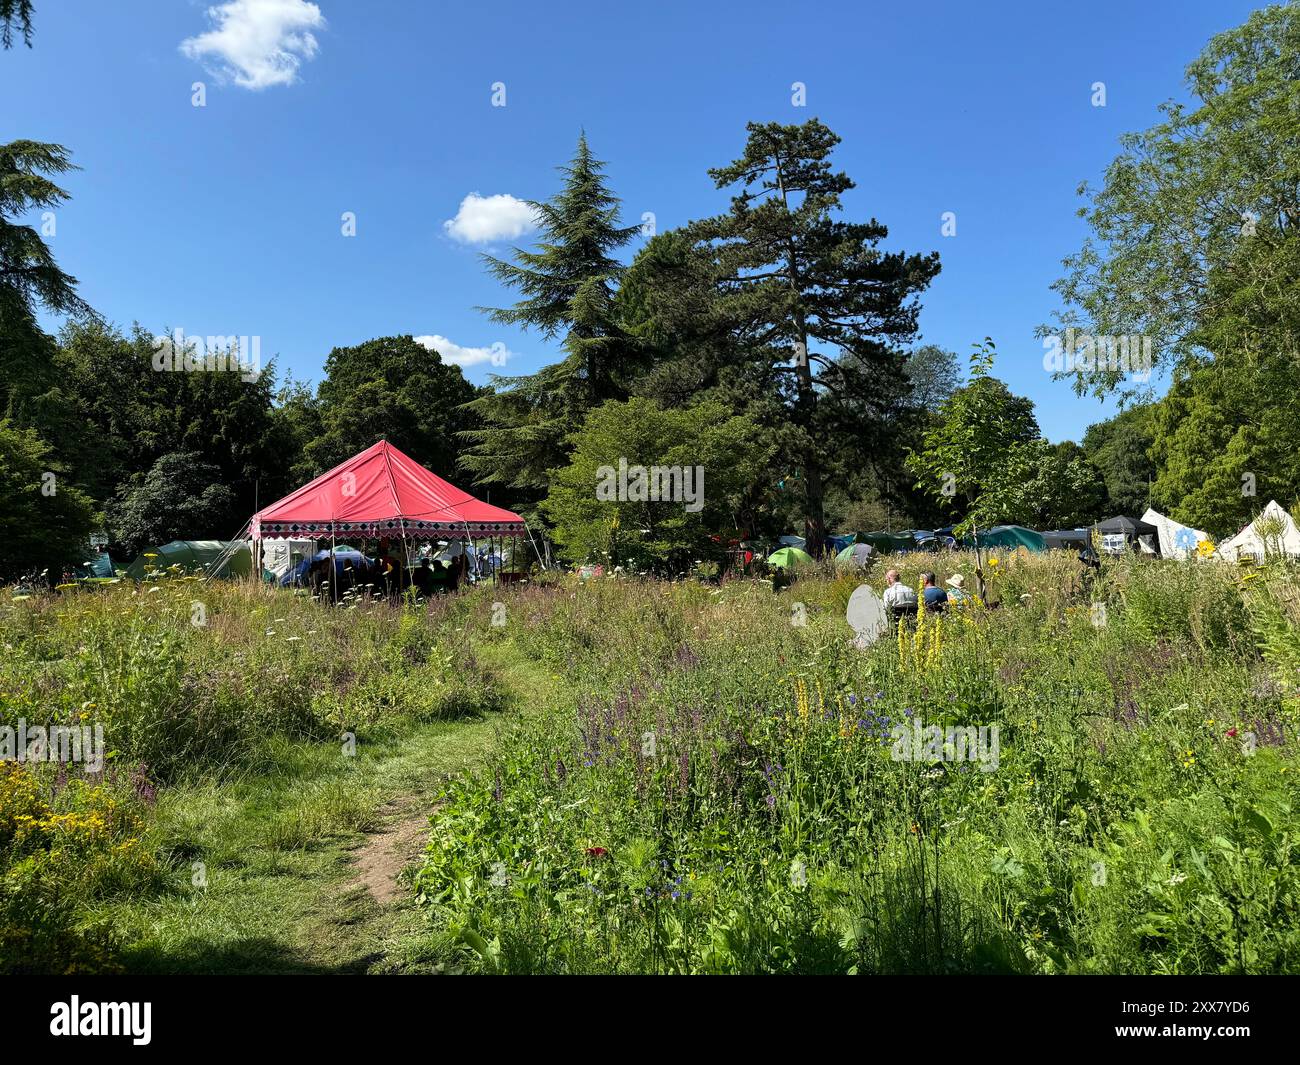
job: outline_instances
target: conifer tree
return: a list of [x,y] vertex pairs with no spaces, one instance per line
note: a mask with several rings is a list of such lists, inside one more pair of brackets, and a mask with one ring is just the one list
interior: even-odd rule
[[511,503],[530,509],[545,494],[549,471],[567,463],[567,436],[582,424],[587,412],[610,399],[626,399],[632,347],[618,326],[614,297],[623,266],[612,254],[631,239],[639,227],[618,225],[619,201],[607,190],[602,163],[594,158],[583,134],[572,162],[560,169],[565,176],[564,188],[548,202],[529,202],[540,222],[540,238],[536,250],[514,249],[514,262],[484,255],[490,273],[523,296],[513,307],[485,309],[494,322],[530,328],[546,339],[563,338],[564,359],[531,375],[494,377],[495,391],[466,405],[484,424],[460,435],[472,444],[460,462],[482,484],[498,484],[512,489]]

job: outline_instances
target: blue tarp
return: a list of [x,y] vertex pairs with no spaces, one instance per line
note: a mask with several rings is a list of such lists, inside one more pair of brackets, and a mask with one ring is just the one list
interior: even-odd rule
[[[372,569],[376,563],[353,548],[336,548],[333,553],[336,577],[341,576],[346,566],[350,564],[354,569],[361,570]],[[325,560],[330,557],[330,550],[322,550],[309,558],[305,558],[283,575],[279,582],[280,586],[291,586],[303,583],[306,573],[313,562]]]

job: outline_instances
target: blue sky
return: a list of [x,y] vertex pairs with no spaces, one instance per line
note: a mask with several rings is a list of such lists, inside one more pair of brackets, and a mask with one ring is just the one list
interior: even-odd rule
[[[1182,70],[1213,34],[1241,23],[1257,5],[1230,0],[1064,3],[681,3],[443,3],[276,0],[37,0],[34,46],[0,54],[0,142],[24,137],[65,144],[83,169],[63,181],[73,198],[57,215],[55,254],[96,309],[120,325],[261,338],[262,357],[314,381],[330,348],[392,333],[434,337],[480,382],[492,372],[530,372],[556,355],[537,336],[493,324],[474,308],[513,300],[478,262],[481,250],[506,251],[512,241],[471,239],[507,228],[517,213],[506,198],[461,208],[467,196],[545,199],[584,127],[631,224],[651,211],[660,230],[725,209],[729,193],[714,189],[705,171],[740,154],[747,120],[800,122],[816,115],[843,138],[836,161],[858,184],[846,198],[848,217],[875,216],[890,227],[889,248],[941,253],[943,272],[923,298],[922,339],[967,355],[973,342],[992,335],[1000,352],[996,373],[1034,401],[1049,439],[1075,438],[1108,410],[1049,377],[1034,329],[1056,306],[1049,284],[1084,236],[1075,189],[1102,174],[1122,132],[1152,125],[1158,103],[1183,92]],[[956,212],[957,236],[941,237],[942,214]],[[342,236],[343,212],[355,213],[356,237]],[[191,105],[195,81],[206,84],[206,107]],[[791,104],[794,82],[806,85],[806,107]],[[1105,83],[1106,107],[1092,106],[1093,85]],[[502,368],[485,357],[495,346],[510,353]],[[493,83],[504,83],[506,107],[493,107]]]

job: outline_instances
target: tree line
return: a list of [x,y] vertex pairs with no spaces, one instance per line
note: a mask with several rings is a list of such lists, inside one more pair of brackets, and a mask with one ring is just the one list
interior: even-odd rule
[[[619,202],[585,136],[561,172],[557,193],[532,205],[540,222],[536,243],[483,263],[513,298],[486,313],[560,345],[560,359],[529,375],[497,376],[481,387],[409,336],[383,337],[329,351],[316,388],[280,375],[273,361],[252,381],[234,373],[156,372],[156,338],[140,326],[120,331],[88,308],[36,229],[20,220],[67,198],[56,179],[74,166],[66,148],[25,140],[0,147],[0,438],[6,575],[77,559],[91,527],[102,526],[119,556],[170,538],[232,537],[251,512],[383,437],[440,475],[520,512],[571,561],[595,559],[674,572],[724,555],[730,542],[800,531],[814,550],[831,530],[999,523],[1064,528],[1116,513],[1139,514],[1149,505],[1220,536],[1252,518],[1263,496],[1300,500],[1293,370],[1300,336],[1300,87],[1295,4],[1256,11],[1244,25],[1215,37],[1187,70],[1188,104],[1168,103],[1152,129],[1125,137],[1099,188],[1083,187],[1089,235],[1055,286],[1062,307],[1044,336],[1067,330],[1148,338],[1166,394],[1157,398],[1105,364],[1062,369],[1079,392],[1123,397],[1122,413],[1090,427],[1080,442],[1048,443],[1028,401],[997,379],[993,340],[977,343],[968,363],[918,337],[920,299],[941,268],[937,253],[893,250],[880,220],[846,217],[842,199],[854,182],[833,163],[839,139],[823,122],[749,124],[738,157],[709,171],[728,208],[658,235],[622,223]],[[596,498],[600,471],[620,462],[704,469],[703,507],[688,510],[672,500]],[[66,320],[55,337],[37,325],[41,308]]]

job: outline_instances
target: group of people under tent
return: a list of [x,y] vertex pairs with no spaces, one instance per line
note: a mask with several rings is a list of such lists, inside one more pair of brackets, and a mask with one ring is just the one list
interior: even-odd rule
[[413,559],[400,557],[405,553],[388,538],[380,539],[374,557],[351,549],[320,551],[305,569],[300,580],[315,597],[339,600],[355,589],[365,589],[392,599],[411,587],[425,599],[440,591],[455,592],[464,584],[484,580],[501,569],[502,555],[485,545],[476,548],[459,541],[421,544]]

